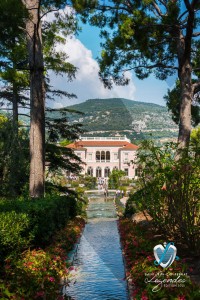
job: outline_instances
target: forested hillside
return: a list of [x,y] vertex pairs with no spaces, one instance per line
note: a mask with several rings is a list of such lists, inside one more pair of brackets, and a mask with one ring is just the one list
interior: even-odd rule
[[[173,122],[170,115],[165,107],[151,103],[147,103],[118,98],[112,98],[110,99],[91,99],[79,104],[67,107],[70,109],[79,111],[84,113],[84,115],[80,115],[74,114],[69,117],[71,122],[76,123],[83,123],[87,135],[102,136],[117,135],[115,134],[126,135],[133,140],[139,140],[152,137],[156,139],[173,138],[177,138],[178,129],[177,125]],[[59,117],[60,113],[59,112],[54,112],[55,116]]]

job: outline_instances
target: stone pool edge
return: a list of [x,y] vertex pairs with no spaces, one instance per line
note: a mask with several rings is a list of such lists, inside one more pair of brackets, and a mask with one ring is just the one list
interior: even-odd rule
[[[129,272],[129,270],[127,266],[123,247],[121,240],[121,237],[119,227],[119,218],[121,217],[117,216],[117,226],[119,237],[120,245],[122,256],[124,266],[125,274],[125,279],[127,283],[128,291],[128,297],[129,299],[127,300],[134,300],[134,298],[132,296],[134,290],[133,286],[130,282],[128,277],[127,276],[127,272]],[[115,200],[114,203],[117,213],[118,213],[117,209],[117,205],[115,204]]]
[[[129,270],[127,266],[125,257],[123,247],[121,242],[121,238],[119,228],[117,225],[118,229],[118,231],[120,239],[120,244],[122,255],[122,257],[124,265],[125,275],[125,279],[127,283],[128,291],[128,300],[134,300],[134,298],[132,296],[134,290],[133,286],[130,281],[128,277],[127,276],[127,272],[129,272]],[[117,224],[118,226],[118,221]],[[119,222],[119,219],[118,220]]]

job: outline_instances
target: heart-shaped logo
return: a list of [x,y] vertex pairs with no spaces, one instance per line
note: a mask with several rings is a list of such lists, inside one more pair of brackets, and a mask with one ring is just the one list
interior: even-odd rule
[[165,268],[169,267],[173,262],[176,258],[177,260],[180,259],[176,256],[177,250],[177,248],[173,245],[175,244],[171,242],[167,244],[165,243],[164,242],[164,247],[160,244],[154,247],[154,254],[156,261],[155,259],[154,263],[157,267],[159,265]]

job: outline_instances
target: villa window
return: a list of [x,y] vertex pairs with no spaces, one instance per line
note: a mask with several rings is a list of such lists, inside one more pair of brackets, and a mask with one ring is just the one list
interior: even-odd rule
[[127,162],[128,160],[128,153],[124,153],[124,161]]
[[129,169],[127,168],[124,169],[125,175],[126,176],[130,175],[128,173]]
[[96,161],[98,161],[99,163],[100,159],[100,151],[97,151],[96,154]]
[[106,151],[106,162],[110,162],[110,151]]
[[88,153],[88,160],[91,161],[92,159],[92,153]]
[[101,161],[104,162],[105,162],[105,151],[101,151]]
[[87,171],[87,175],[92,176],[93,176],[93,168],[92,167],[88,167]]
[[105,151],[107,152],[103,151],[97,151],[96,154],[96,161],[98,162],[102,161],[100,162],[110,162],[110,151]]
[[114,170],[118,170],[118,167],[115,166],[113,169]]
[[114,160],[117,160],[118,158],[118,153],[114,153]]
[[109,177],[110,173],[110,168],[108,167],[106,167],[104,171],[104,177]]
[[102,171],[100,167],[97,167],[96,170],[96,175],[97,179],[98,177],[102,177]]

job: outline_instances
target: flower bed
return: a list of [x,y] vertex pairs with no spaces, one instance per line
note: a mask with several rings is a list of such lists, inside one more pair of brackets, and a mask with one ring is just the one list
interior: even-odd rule
[[77,217],[70,221],[65,228],[56,233],[52,241],[51,245],[44,249],[39,249],[27,250],[21,254],[21,257],[16,259],[6,259],[4,279],[0,281],[0,299],[18,299],[22,300],[29,299],[46,299],[51,300],[60,299],[64,299],[61,294],[61,279],[65,279],[65,281],[69,281],[71,276],[72,276],[70,271],[74,268],[67,263],[67,254],[73,247],[79,238],[86,222],[81,218]]
[[[160,266],[156,266],[154,263],[153,247],[164,242],[153,236],[153,228],[142,227],[138,224],[133,223],[131,219],[120,218],[118,224],[118,226],[122,244],[126,267],[126,275],[129,285],[131,296],[132,299],[137,300],[165,299],[182,300],[191,299],[189,300],[200,299],[200,289],[191,280],[186,274],[191,271],[183,259],[176,261],[168,268],[164,269]],[[177,279],[180,283],[174,282],[172,285],[172,280]],[[176,274],[181,274],[180,276]]]

